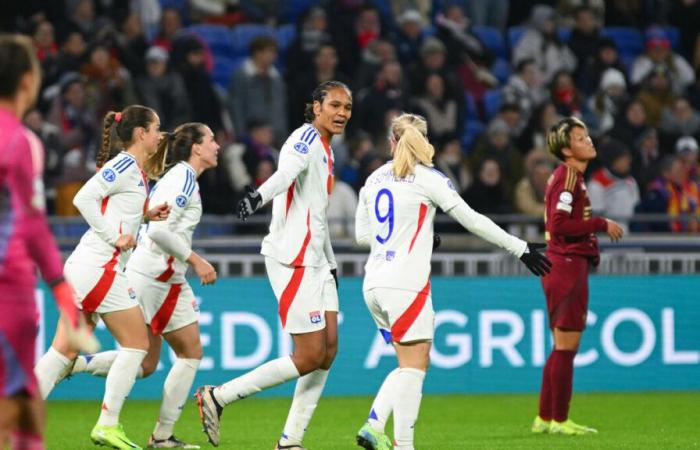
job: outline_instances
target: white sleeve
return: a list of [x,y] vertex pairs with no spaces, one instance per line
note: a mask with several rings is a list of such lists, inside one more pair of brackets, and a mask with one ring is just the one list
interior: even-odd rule
[[468,230],[481,238],[502,248],[519,258],[525,251],[527,247],[526,242],[506,232],[487,217],[473,210],[467,203],[462,200],[454,207],[445,212]]
[[324,244],[324,252],[331,269],[337,269],[337,264],[331,242],[330,233],[330,227],[326,227],[326,234]]
[[597,213],[605,212],[606,208],[604,191],[605,189],[599,182],[592,181],[587,185],[589,199],[591,203],[592,210]]
[[370,244],[371,228],[366,203],[365,188],[361,188],[355,216],[355,239],[358,245],[367,246]]
[[310,147],[304,142],[300,140],[297,142],[296,136],[290,136],[281,149],[278,167],[275,173],[258,188],[258,192],[262,195],[262,206],[287,189],[300,173],[308,167],[310,162],[311,153],[321,145],[319,137],[315,145]]
[[424,180],[423,186],[426,190],[431,201],[439,208],[446,212],[451,209],[463,200],[456,191],[450,179],[436,169],[429,169],[428,175]]
[[113,169],[111,165],[107,165],[90,178],[86,184],[78,191],[73,200],[74,205],[91,228],[101,239],[113,247],[120,236],[118,228],[109,224],[102,213],[100,205],[104,198],[120,191],[121,186],[127,178],[125,174]]
[[151,221],[148,225],[147,235],[164,251],[185,263],[193,251],[190,246],[182,237],[179,233],[176,233],[178,223],[184,214],[190,200],[193,188],[189,193],[174,189],[170,186],[165,185],[157,187],[151,200],[155,204],[159,204],[166,203],[172,207],[168,218],[164,221]]

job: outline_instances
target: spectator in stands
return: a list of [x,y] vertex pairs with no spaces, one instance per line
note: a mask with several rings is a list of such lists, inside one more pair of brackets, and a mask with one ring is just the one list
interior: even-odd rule
[[419,60],[421,47],[425,39],[425,22],[423,17],[416,9],[408,9],[396,16],[396,21],[398,28],[394,41],[396,45],[396,52],[399,60],[404,67],[410,71],[414,69]]
[[331,43],[321,45],[318,49],[314,57],[311,71],[307,73],[301,73],[300,76],[293,76],[288,87],[288,94],[290,114],[289,122],[293,127],[297,124],[302,123],[305,105],[308,103],[308,93],[321,83],[330,80],[337,80],[351,86],[349,78],[345,74],[338,72],[338,58],[336,49]]
[[65,73],[72,72],[78,72],[82,64],[87,48],[86,43],[81,33],[77,31],[71,31],[66,34],[61,42],[61,48],[54,60],[46,60],[42,66],[45,76],[44,85],[49,86],[55,84]]
[[410,99],[409,93],[405,90],[402,68],[398,62],[394,61],[385,63],[371,88],[360,91],[357,96],[358,101],[357,112],[358,119],[355,124],[372,135],[373,139],[386,141],[386,115],[389,110],[408,110]]
[[327,211],[328,224],[330,233],[332,239],[341,238],[354,238],[355,223],[355,217],[358,201],[358,196],[351,186],[341,180],[336,179],[329,200]]
[[689,102],[684,98],[677,98],[671,107],[664,108],[662,112],[659,128],[662,133],[661,141],[670,146],[674,145],[681,136],[700,136],[700,114],[697,110],[693,109]]
[[683,57],[672,50],[670,41],[661,27],[652,27],[647,30],[646,37],[646,51],[636,58],[632,67],[630,77],[631,82],[635,85],[639,85],[645,81],[652,71],[656,71],[657,65],[664,65],[668,72],[671,88],[674,93],[679,94],[683,93],[685,89],[694,82],[695,76],[693,69]]
[[486,47],[472,31],[469,20],[461,6],[454,4],[447,7],[443,15],[438,15],[434,21],[437,28],[437,37],[445,44],[447,51],[447,65],[456,68],[462,82],[463,88],[471,93],[477,103],[481,103],[485,91],[498,86],[498,81],[488,69],[491,65],[494,57],[490,50]]
[[658,127],[663,109],[674,104],[678,96],[672,91],[669,71],[665,65],[656,65],[648,75],[647,78],[638,94],[637,98],[644,106],[646,112],[647,124],[651,126]]
[[446,61],[446,49],[444,44],[438,39],[434,37],[427,37],[422,45],[420,52],[420,60],[417,65],[410,73],[410,85],[413,95],[422,95],[424,91],[426,79],[433,73],[439,73],[445,82],[445,87],[447,95],[458,100],[462,99],[464,95],[460,80],[456,76],[453,70],[448,67]]
[[474,25],[495,27],[502,31],[505,31],[509,8],[510,0],[490,0],[488,1],[471,1],[467,2],[468,13]]
[[136,103],[136,96],[130,73],[116,58],[111,55],[107,47],[98,43],[91,50],[89,54],[89,60],[81,69],[85,82],[86,96],[85,100],[95,111],[98,116],[102,116],[110,111],[120,111],[130,104]]
[[351,186],[358,192],[361,185],[359,184],[360,174],[360,168],[361,162],[366,154],[375,152],[373,141],[371,137],[368,133],[360,131],[352,139],[349,144],[349,153],[350,157],[344,166],[340,167],[339,178]]
[[559,39],[556,27],[554,10],[550,7],[545,5],[536,5],[532,11],[529,26],[513,51],[512,63],[515,67],[523,59],[533,59],[543,74],[545,82],[550,82],[558,72],[565,71],[572,73],[576,69],[577,61],[573,52]]
[[182,28],[182,19],[178,10],[173,8],[165,8],[162,13],[160,29],[153,41],[153,45],[159,46],[169,51],[172,49],[172,43],[176,35]]
[[547,93],[543,86],[543,77],[534,60],[535,59],[527,58],[520,61],[517,65],[515,73],[510,77],[506,85],[503,89],[503,102],[518,105],[524,122],[528,121],[536,107],[542,103],[547,97]]
[[609,131],[610,136],[614,137],[620,141],[628,143],[637,141],[642,133],[648,129],[647,122],[647,116],[645,107],[643,103],[637,99],[632,99],[625,107],[624,114],[617,118],[614,127]]
[[498,119],[491,122],[486,131],[478,140],[469,156],[470,167],[475,168],[480,167],[485,160],[495,160],[500,166],[499,181],[507,188],[507,192],[511,192],[515,185],[521,178],[523,174],[523,166],[521,153],[514,146],[510,140],[508,127],[506,123]]
[[273,127],[270,123],[264,120],[256,119],[251,119],[247,126],[246,133],[241,141],[246,148],[242,156],[242,161],[248,174],[255,180],[262,178],[261,173],[266,173],[267,163],[272,163],[273,171],[279,156],[279,150],[274,147],[275,136]]
[[600,24],[595,15],[593,8],[583,3],[574,10],[574,25],[567,44],[577,59],[577,67],[574,76],[577,80],[587,66],[593,64],[599,46],[602,39],[600,28]]
[[557,123],[560,117],[557,112],[556,108],[551,101],[546,101],[535,109],[522,133],[517,145],[521,152],[528,152],[534,148],[538,148],[542,149],[546,148],[545,136],[550,127]]
[[63,171],[63,160],[66,150],[61,141],[60,130],[57,126],[45,121],[40,111],[35,108],[26,113],[24,120],[25,125],[35,133],[42,142],[44,150],[44,168],[43,179],[45,192],[47,203],[47,212],[55,215],[56,185]]
[[57,57],[59,50],[54,38],[54,27],[49,21],[44,20],[36,23],[33,33],[33,42],[37,57],[43,66],[44,61],[48,58],[51,59]]
[[[640,213],[663,213],[678,219],[667,222],[646,224],[644,228],[651,231],[678,232],[698,232],[700,229],[697,218],[700,217],[700,196],[698,190],[698,184],[690,180],[681,158],[676,155],[667,155],[661,162],[661,176],[653,181],[640,206]],[[680,215],[690,215],[690,218],[676,218]]]
[[593,173],[587,185],[590,200],[594,215],[601,215],[612,218],[622,227],[625,232],[629,232],[629,222],[633,215],[636,207],[640,200],[640,193],[638,185],[634,177],[630,175],[632,160],[632,156],[629,149],[625,143],[609,138],[601,145],[601,155],[605,165]]
[[688,99],[691,104],[696,110],[700,110],[700,62],[696,66],[696,78],[694,83],[688,87],[684,96],[684,97]]
[[573,79],[570,73],[566,71],[560,71],[555,74],[550,85],[550,96],[558,114],[564,117],[574,116],[580,118],[587,124],[589,128],[596,129],[597,127],[596,119],[589,109],[582,94],[576,87]]
[[553,164],[542,149],[534,149],[525,158],[525,175],[517,184],[514,191],[514,205],[517,212],[534,217],[542,218],[545,210],[544,197],[547,182],[553,171]]
[[440,74],[432,74],[426,80],[425,90],[423,95],[412,98],[412,102],[413,110],[424,116],[427,120],[428,126],[428,136],[430,141],[439,146],[452,139],[457,136],[461,136],[463,131],[463,118],[464,114],[463,107],[464,102],[458,102],[454,99],[447,96],[445,87],[445,83]]
[[692,64],[696,68],[698,67],[700,52],[698,45],[698,23],[700,23],[700,2],[693,0],[688,1],[680,1],[670,2],[671,6],[668,17],[669,23],[679,28],[680,34],[680,51],[684,58]]
[[96,16],[94,0],[74,0],[66,2],[66,10],[68,17],[69,27],[77,30],[90,41],[91,41],[109,21],[105,18]]
[[233,73],[229,87],[229,108],[231,112],[236,132],[240,133],[251,119],[265,120],[272,125],[275,136],[275,141],[279,146],[288,135],[286,91],[286,84],[278,70],[274,67],[274,63],[278,56],[277,42],[270,36],[261,36],[254,39],[250,45],[250,55],[239,69]]
[[698,142],[693,136],[684,136],[679,138],[675,145],[676,153],[683,164],[685,169],[688,174],[688,178],[696,183],[700,182],[700,165],[698,162]]
[[465,154],[462,150],[458,139],[451,139],[443,144],[437,153],[435,160],[435,167],[450,179],[456,191],[463,194],[472,182],[472,176],[468,166],[468,162]]
[[[506,102],[502,102],[495,117],[491,119],[490,123],[494,121],[501,121],[507,125],[509,137],[512,143],[518,142],[523,132],[526,125],[526,122],[518,105],[514,103]],[[521,153],[526,153],[528,149],[524,149],[520,148]]]
[[617,47],[614,41],[608,38],[604,38],[599,41],[597,50],[592,61],[588,62],[582,69],[578,71],[579,75],[576,80],[578,88],[587,96],[593,95],[599,87],[603,74],[609,69],[615,69],[624,75],[627,83],[627,70],[621,61]]
[[610,68],[603,74],[597,94],[588,100],[588,107],[591,112],[596,118],[597,127],[593,131],[596,136],[606,133],[614,127],[616,119],[623,109],[629,99],[626,83],[624,76],[621,72],[614,68]]
[[486,215],[495,214],[505,214],[512,213],[512,208],[510,199],[507,193],[508,190],[503,180],[501,168],[497,160],[489,158],[485,158],[477,167],[476,177],[473,184],[464,192],[463,197],[470,207]]
[[133,13],[126,16],[121,25],[121,35],[117,36],[114,43],[118,57],[133,77],[136,78],[146,73],[145,60],[146,53],[149,48],[149,43],[144,32],[143,24],[141,19],[137,14]]
[[[296,36],[289,48],[286,54],[286,67],[288,84],[296,86],[302,80],[313,75],[313,65],[321,49],[327,46],[332,46],[332,39],[328,29],[328,24],[327,15],[324,9],[320,7],[312,7],[302,16],[298,22]],[[314,89],[309,90],[304,89],[302,92],[311,92]],[[303,118],[303,106],[301,113]]]
[[594,20],[599,24],[603,23],[605,15],[605,0],[558,0],[556,3],[557,15],[561,18],[560,25],[570,27],[575,26],[576,14],[579,8],[584,7],[589,8],[593,15]]
[[637,182],[643,197],[646,192],[650,183],[658,176],[660,162],[662,155],[659,149],[659,142],[657,130],[653,128],[646,128],[634,141],[631,172]]
[[192,112],[183,79],[179,74],[168,70],[168,52],[161,47],[152,46],[146,54],[146,74],[139,77],[135,83],[141,104],[150,107],[158,112],[161,124],[161,129],[168,130],[173,130],[177,125],[191,121]]
[[396,50],[392,42],[383,38],[379,38],[372,41],[362,53],[359,67],[356,68],[354,86],[359,90],[370,87],[373,83],[384,65],[397,60],[396,55]]
[[[216,135],[224,129],[222,117],[222,106],[206,68],[206,63],[204,49],[200,41],[194,36],[186,34],[181,34],[172,43],[172,49],[170,55],[171,66],[183,79],[192,113],[191,117],[193,121],[207,124]],[[210,178],[214,177],[216,170],[209,170],[205,175]],[[286,114],[278,114],[286,119]]]

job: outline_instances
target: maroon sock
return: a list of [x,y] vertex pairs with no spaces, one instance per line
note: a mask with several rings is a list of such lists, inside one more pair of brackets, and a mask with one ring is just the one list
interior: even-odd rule
[[572,391],[573,375],[573,363],[576,352],[567,350],[554,350],[551,355],[552,365],[550,378],[551,382],[553,419],[558,422],[562,422],[567,420]]
[[547,421],[551,420],[552,416],[552,406],[551,383],[551,372],[553,357],[553,353],[551,353],[547,360],[543,370],[542,382],[539,401],[539,417]]

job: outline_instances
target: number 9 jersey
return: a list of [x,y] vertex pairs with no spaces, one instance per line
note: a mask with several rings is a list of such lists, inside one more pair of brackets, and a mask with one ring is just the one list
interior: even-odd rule
[[372,173],[360,191],[356,219],[356,239],[359,244],[371,244],[370,254],[365,267],[363,291],[378,287],[408,290],[418,292],[425,287],[430,275],[433,240],[433,222],[437,206],[446,212],[463,202],[447,177],[437,170],[420,164],[415,165],[414,173],[402,179],[396,178],[390,161]]

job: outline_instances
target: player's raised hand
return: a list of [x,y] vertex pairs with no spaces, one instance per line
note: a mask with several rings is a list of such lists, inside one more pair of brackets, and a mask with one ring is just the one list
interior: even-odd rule
[[243,198],[238,202],[237,212],[239,219],[245,220],[251,215],[258,209],[259,209],[262,203],[262,197],[260,193],[251,186],[249,185],[245,187],[246,191]]
[[115,247],[122,251],[126,251],[131,249],[136,246],[136,242],[134,238],[131,234],[124,234],[119,237],[115,243]]
[[166,201],[165,203],[158,205],[151,209],[147,213],[147,219],[150,221],[162,221],[167,219],[172,208]]
[[544,254],[540,253],[540,250],[546,248],[546,244],[540,243],[527,243],[527,246],[523,255],[521,255],[520,259],[535,276],[542,276],[549,273],[552,266],[551,262]]
[[188,259],[188,261],[199,278],[202,285],[207,285],[215,283],[217,279],[217,275],[216,271],[212,265],[207,261],[196,253],[192,251],[192,253]]
[[623,237],[624,231],[619,224],[612,220],[606,218],[607,224],[607,233],[610,238],[612,242],[616,242]]

